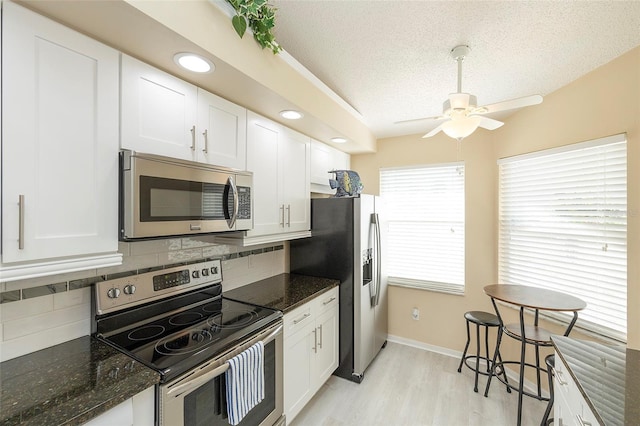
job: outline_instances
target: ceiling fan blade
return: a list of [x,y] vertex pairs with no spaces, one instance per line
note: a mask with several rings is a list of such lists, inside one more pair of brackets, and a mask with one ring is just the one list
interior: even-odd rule
[[494,130],[502,126],[505,123],[486,117],[480,116],[481,120],[478,126],[488,130]]
[[442,124],[441,124],[423,136],[422,137],[422,138],[426,138],[434,136],[436,134],[442,130]]
[[397,121],[393,123],[395,124],[402,124],[415,122],[424,121],[433,121],[442,120],[446,118],[448,118],[444,116],[441,115],[437,116],[427,117]]
[[532,95],[528,96],[514,99],[496,103],[479,107],[476,113],[481,114],[485,114],[508,110],[513,109],[520,108],[533,105],[540,104],[543,100],[542,96],[538,95]]

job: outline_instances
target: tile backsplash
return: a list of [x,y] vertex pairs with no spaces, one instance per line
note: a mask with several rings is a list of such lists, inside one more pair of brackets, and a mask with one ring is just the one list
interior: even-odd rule
[[288,243],[276,243],[250,247],[239,247],[215,244],[212,236],[194,237],[120,243],[119,250],[123,255],[122,265],[25,280],[0,283],[0,362],[89,334],[91,329],[91,293],[95,282],[213,258],[222,259],[223,283],[223,292],[287,271]]

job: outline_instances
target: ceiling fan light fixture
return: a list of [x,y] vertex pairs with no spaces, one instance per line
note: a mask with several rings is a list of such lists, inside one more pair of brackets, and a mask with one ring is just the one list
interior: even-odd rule
[[481,117],[477,116],[461,116],[453,119],[442,124],[442,129],[445,134],[452,138],[460,140],[472,134],[478,127],[481,121]]

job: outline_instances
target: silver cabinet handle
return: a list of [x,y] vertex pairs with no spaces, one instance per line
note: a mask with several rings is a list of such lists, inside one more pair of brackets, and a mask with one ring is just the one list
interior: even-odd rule
[[320,337],[318,346],[320,350],[322,348],[323,340],[323,336],[322,323],[319,327]]
[[19,195],[19,200],[18,204],[19,208],[19,228],[18,243],[18,247],[20,250],[24,249],[24,229],[25,215],[24,217],[25,211],[25,196],[22,194]]
[[317,343],[317,328],[313,330],[314,336],[314,345],[312,349],[314,350],[314,353],[317,353],[317,348],[318,350]]
[[287,226],[290,227],[291,223],[291,207],[289,203],[287,206]]
[[299,323],[305,319],[310,316],[310,313],[305,313],[302,317],[295,320],[293,322],[294,325]]
[[567,385],[567,381],[565,380],[563,376],[563,372],[558,370],[554,368],[552,371],[553,371],[553,375],[557,378],[558,383],[561,385]]
[[284,216],[285,218],[284,209],[284,205],[282,205],[280,206],[281,216],[280,226],[284,227],[285,225],[285,221]]
[[588,422],[583,419],[581,415],[578,414],[576,417],[577,417],[578,422],[580,426],[592,426],[592,423]]
[[202,150],[204,154],[208,153],[208,129],[205,129],[203,133],[202,133],[204,137],[204,147]]
[[190,129],[192,137],[192,142],[190,147],[192,151],[195,151],[195,125],[193,125],[191,129]]
[[324,303],[323,301],[323,305],[326,305],[330,303],[336,299],[335,297],[331,297],[330,299],[325,301]]

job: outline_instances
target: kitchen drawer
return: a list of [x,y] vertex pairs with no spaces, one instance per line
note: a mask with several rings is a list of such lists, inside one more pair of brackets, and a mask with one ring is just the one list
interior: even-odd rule
[[316,309],[314,313],[320,315],[329,310],[333,309],[338,303],[338,287],[335,287],[330,290],[317,297],[314,301],[316,305]]
[[303,329],[308,324],[314,322],[313,303],[309,302],[295,309],[284,316],[284,337],[294,334],[297,331]]

